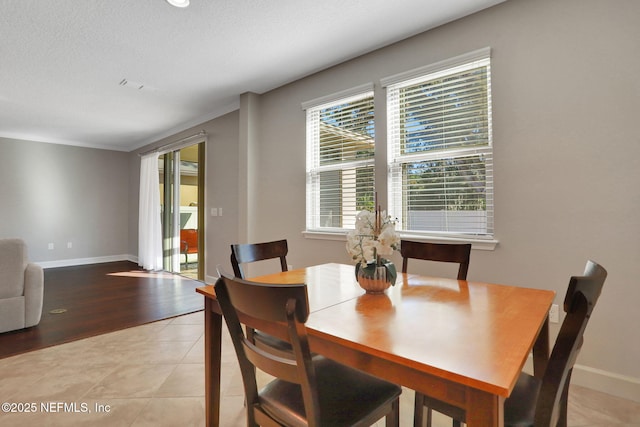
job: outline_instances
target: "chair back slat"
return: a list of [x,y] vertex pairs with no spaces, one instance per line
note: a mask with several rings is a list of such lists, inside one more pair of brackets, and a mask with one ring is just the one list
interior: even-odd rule
[[268,374],[292,383],[300,384],[300,379],[298,367],[295,359],[291,359],[283,357],[278,357],[268,351],[268,349],[258,347],[252,343],[247,339],[243,339],[243,346],[247,359],[252,365]]
[[457,277],[458,280],[466,280],[469,266],[471,244],[448,244],[438,243],[418,242],[406,240],[401,240],[400,247],[400,251],[403,258],[402,272],[407,274],[408,260],[409,258],[431,261],[441,262],[458,263],[459,267]]
[[[293,299],[299,302],[296,306],[298,320],[305,323],[309,315],[308,296],[305,284],[271,284],[255,282],[251,282],[237,278],[232,282],[233,286],[227,285],[229,295],[235,309],[242,313],[249,313],[251,317],[270,322],[279,322],[286,323],[288,319],[286,313],[285,308],[289,300]],[[231,279],[223,276],[228,284]]]
[[269,242],[244,244],[231,244],[231,262],[235,276],[244,279],[246,279],[242,264],[278,258],[280,262],[281,270],[286,271],[288,270],[286,258],[288,251],[287,239]]

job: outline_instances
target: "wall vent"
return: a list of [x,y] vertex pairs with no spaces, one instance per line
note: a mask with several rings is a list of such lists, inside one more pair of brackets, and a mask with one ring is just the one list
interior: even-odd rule
[[124,78],[120,81],[119,85],[125,87],[131,88],[132,89],[139,90],[143,89],[144,85],[144,84],[138,82],[130,81],[125,78]]

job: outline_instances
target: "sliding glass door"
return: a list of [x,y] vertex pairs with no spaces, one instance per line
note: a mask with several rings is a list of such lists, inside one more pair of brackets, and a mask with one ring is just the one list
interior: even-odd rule
[[189,277],[202,280],[204,276],[204,246],[203,242],[204,230],[204,173],[204,142],[165,153],[159,157],[160,185],[162,212],[163,258],[165,270],[182,274]]

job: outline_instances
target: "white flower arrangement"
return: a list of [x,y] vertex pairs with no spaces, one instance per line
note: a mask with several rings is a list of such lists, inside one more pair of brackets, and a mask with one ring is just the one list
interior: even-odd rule
[[351,255],[353,260],[363,265],[365,265],[373,261],[378,261],[380,257],[392,255],[394,250],[399,248],[400,239],[395,230],[395,222],[387,215],[385,211],[381,213],[364,210],[356,214],[355,228],[347,234],[347,252]]
[[395,221],[383,211],[381,213],[378,207],[375,212],[365,210],[361,211],[356,215],[355,228],[347,234],[347,241],[346,248],[353,260],[357,262],[356,269],[356,276],[361,268],[365,273],[374,271],[376,267],[386,267],[387,273],[387,277],[391,283],[395,283],[396,273],[395,265],[384,257],[392,255],[394,250],[399,250],[400,238],[395,230]]

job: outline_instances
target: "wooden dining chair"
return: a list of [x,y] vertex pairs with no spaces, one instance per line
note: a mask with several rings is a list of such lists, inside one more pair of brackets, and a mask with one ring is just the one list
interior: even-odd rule
[[[305,323],[309,316],[307,288],[304,284],[283,285],[258,283],[222,276],[215,284],[216,297],[229,330],[240,367],[246,396],[247,425],[252,426],[369,426],[386,416],[386,427],[399,426],[399,405],[400,387],[318,355],[311,355]],[[255,322],[292,344],[292,353],[287,357],[272,353],[269,348],[256,347],[245,335],[241,323],[247,326],[257,326]],[[258,391],[256,379],[256,368],[276,378]]]
[[[232,244],[230,258],[235,277],[246,279],[245,273],[242,267],[245,264],[279,258],[281,271],[288,271],[286,256],[288,253],[288,247],[287,240],[280,240],[260,243],[238,244]],[[255,343],[262,344],[264,341],[269,347],[279,348],[282,352],[287,353],[291,351],[289,344],[270,335],[257,331],[249,327],[246,330],[248,338]]]
[[[400,247],[400,251],[403,258],[402,272],[407,274],[408,262],[409,258],[431,261],[453,263],[459,263],[457,276],[457,280],[466,280],[468,271],[470,258],[471,244],[449,244],[420,242],[405,240],[401,240]],[[414,402],[414,425],[422,426],[425,411],[427,426],[431,426],[433,410],[446,414],[454,419],[454,427],[459,427],[461,423],[459,419],[464,416],[464,411],[456,407],[436,399],[433,399],[421,393],[416,392]]]
[[[504,426],[509,427],[533,426],[538,427],[567,427],[567,410],[569,386],[574,364],[583,343],[583,335],[589,319],[602,290],[607,273],[603,267],[592,261],[588,261],[583,275],[571,277],[564,300],[563,308],[566,313],[546,367],[541,379],[525,373],[521,373],[510,396],[505,400],[504,411]],[[454,417],[455,422],[465,422],[464,411],[456,407],[456,413],[444,414]],[[416,418],[413,425],[418,426]]]
[[281,270],[286,271],[288,270],[286,258],[288,250],[287,240],[280,240],[261,243],[235,244],[231,244],[231,262],[235,276],[246,280],[246,277],[242,265],[248,263],[278,258],[280,262]]
[[420,242],[405,240],[401,240],[400,245],[400,251],[403,259],[402,272],[407,274],[408,261],[410,258],[424,260],[441,262],[458,263],[459,267],[457,278],[459,280],[466,280],[470,258],[471,244],[450,244],[436,243]]

